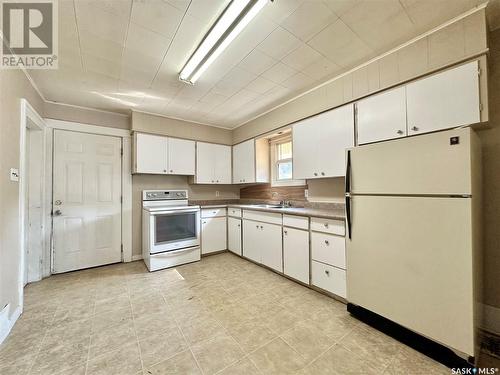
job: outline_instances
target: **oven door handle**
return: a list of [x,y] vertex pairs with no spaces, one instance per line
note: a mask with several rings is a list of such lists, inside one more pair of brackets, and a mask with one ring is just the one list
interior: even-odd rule
[[197,247],[200,247],[198,246],[194,246],[192,247],[184,248],[176,250],[165,251],[157,253],[153,253],[150,255],[155,256],[173,256],[184,252],[191,251]]
[[150,215],[154,216],[155,215],[175,215],[181,213],[196,213],[200,211],[199,209],[182,209],[180,210],[159,211],[150,211]]

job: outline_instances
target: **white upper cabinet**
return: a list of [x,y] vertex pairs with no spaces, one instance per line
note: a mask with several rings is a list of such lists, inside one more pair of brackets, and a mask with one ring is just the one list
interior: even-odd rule
[[247,182],[250,183],[255,182],[255,141],[256,140],[252,139],[233,146],[233,183],[243,183]]
[[269,145],[267,139],[252,139],[233,146],[233,184],[264,182],[269,182]]
[[195,141],[173,138],[168,138],[168,173],[179,175],[195,175]]
[[133,169],[134,173],[157,174],[195,175],[195,142],[193,141],[140,133],[135,133],[134,138],[135,147],[134,149],[135,161]]
[[231,184],[231,147],[223,145],[200,142],[197,142],[196,151],[196,172],[195,183],[202,184]]
[[479,67],[477,61],[468,63],[411,83],[407,85],[408,135],[412,135],[481,122],[480,115]]
[[293,126],[293,179],[306,179],[345,176],[345,149],[354,146],[354,106],[350,104],[318,115],[304,120],[297,123]]
[[135,164],[133,169],[136,173],[159,174],[168,174],[168,141],[166,137],[139,133],[135,133]]
[[360,101],[356,104],[357,108],[357,134],[358,144],[363,144],[385,140],[403,137],[407,135],[406,117],[406,91],[405,87],[399,87],[367,98]]

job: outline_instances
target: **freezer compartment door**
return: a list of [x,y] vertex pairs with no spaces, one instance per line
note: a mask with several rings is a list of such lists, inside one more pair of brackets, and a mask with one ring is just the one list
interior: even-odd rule
[[350,174],[345,178],[350,179],[351,193],[360,194],[373,194],[442,195],[466,195],[471,194],[471,128],[459,129],[389,141],[380,143],[361,146],[347,150],[350,154]]
[[351,209],[352,239],[346,239],[347,275],[347,298],[349,302],[365,308],[431,339],[468,355],[473,355],[473,288],[471,230],[471,198],[401,197],[383,197],[357,196],[352,199]]

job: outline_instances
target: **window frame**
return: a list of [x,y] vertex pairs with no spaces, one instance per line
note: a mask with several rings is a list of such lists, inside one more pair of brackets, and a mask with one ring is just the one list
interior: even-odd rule
[[[269,142],[270,146],[271,178],[271,187],[290,186],[302,186],[306,185],[306,180],[294,179],[279,180],[277,179],[278,175],[278,163],[288,162],[292,162],[292,177],[293,175],[293,145],[292,136],[290,132],[288,134],[270,139]],[[292,147],[292,157],[288,158],[278,159],[278,145],[288,142],[290,142]]]

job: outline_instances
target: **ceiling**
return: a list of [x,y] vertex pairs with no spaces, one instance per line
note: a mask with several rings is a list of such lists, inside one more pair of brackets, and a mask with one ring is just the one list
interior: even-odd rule
[[88,107],[126,113],[132,109],[224,127],[233,128],[277,105],[365,61],[462,13],[484,1],[478,0],[277,0],[269,3],[209,68],[193,86],[178,81],[178,73],[229,0],[59,0],[59,70],[34,70],[29,73],[47,100]]

